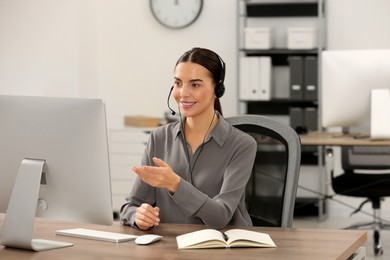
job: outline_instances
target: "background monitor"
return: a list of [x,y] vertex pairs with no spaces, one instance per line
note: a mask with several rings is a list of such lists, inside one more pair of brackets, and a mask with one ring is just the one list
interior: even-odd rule
[[[377,49],[373,50],[330,50],[322,52],[322,102],[322,127],[340,127],[352,129],[358,129],[359,131],[370,132],[371,116],[371,91],[374,89],[390,89],[390,50],[386,49]],[[387,112],[387,106],[390,105],[390,100],[383,104],[379,104],[380,111]]]
[[[15,96],[0,96],[0,213],[6,213],[2,228],[0,240],[2,245],[38,250],[45,246],[33,244],[31,249],[24,241],[20,247],[19,236],[27,236],[27,244],[32,240],[31,234],[35,216],[41,217],[99,224],[112,224],[113,220],[106,120],[104,103],[100,100],[94,99]],[[7,238],[11,233],[25,232],[29,234],[19,234],[17,238]]]

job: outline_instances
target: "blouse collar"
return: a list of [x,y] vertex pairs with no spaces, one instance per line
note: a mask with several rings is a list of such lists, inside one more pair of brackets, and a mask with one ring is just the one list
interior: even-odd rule
[[[217,124],[215,126],[206,140],[206,142],[210,140],[212,138],[222,147],[225,142],[227,138],[229,127],[230,129],[230,124],[222,117],[218,111],[215,111],[216,115],[219,119]],[[175,139],[180,135],[181,135],[182,129],[181,121],[179,120],[178,120],[173,127],[174,131],[176,132]]]

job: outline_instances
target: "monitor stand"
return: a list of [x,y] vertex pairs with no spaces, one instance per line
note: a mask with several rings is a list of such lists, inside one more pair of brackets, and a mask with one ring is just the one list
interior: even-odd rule
[[68,243],[41,239],[33,239],[34,222],[38,203],[38,199],[43,169],[45,162],[44,160],[24,159],[21,163],[16,179],[5,217],[1,231],[0,244],[9,247],[38,251],[67,247],[72,246],[72,243]]
[[371,108],[370,135],[371,139],[375,140],[376,139],[390,139],[390,90],[386,88],[381,88],[383,89],[377,88],[379,89],[371,89]]

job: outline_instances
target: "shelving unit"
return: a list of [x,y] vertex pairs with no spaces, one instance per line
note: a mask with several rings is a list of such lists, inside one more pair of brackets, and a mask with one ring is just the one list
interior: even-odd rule
[[[238,100],[239,114],[257,114],[266,115],[280,120],[290,125],[299,133],[319,129],[318,95],[320,91],[319,73],[320,63],[320,52],[324,49],[325,35],[325,0],[238,0],[238,7],[238,93],[240,93]],[[322,154],[319,147],[302,146],[302,161],[300,185],[316,191],[321,194],[326,194],[326,180],[322,177],[318,166],[322,164]],[[305,29],[309,32],[314,32],[315,45],[308,48],[292,46],[290,32],[297,29]],[[318,213],[321,218],[326,214],[326,205],[319,195],[304,191],[298,189],[297,202],[310,203],[314,202],[318,208]],[[249,80],[245,78],[256,73],[247,63],[242,62],[251,57],[258,58],[267,57],[269,69],[264,69],[263,65],[257,65],[256,69],[260,68],[259,74]],[[252,39],[246,33],[255,29],[266,33],[263,39],[258,39],[259,44],[257,48],[253,48]],[[260,96],[259,91],[270,91],[269,95]],[[293,92],[300,86],[300,97]],[[296,67],[296,60],[301,61],[302,67]],[[270,81],[262,81],[260,77],[269,77]],[[301,84],[295,84],[297,76],[301,80]],[[315,92],[308,93],[314,86]],[[249,74],[244,70],[253,70]],[[259,87],[256,82],[265,85]],[[253,93],[253,97],[247,96]]]

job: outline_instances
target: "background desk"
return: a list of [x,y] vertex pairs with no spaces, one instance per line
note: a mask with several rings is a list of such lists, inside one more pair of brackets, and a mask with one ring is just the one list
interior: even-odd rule
[[365,146],[390,146],[390,140],[372,140],[367,137],[354,137],[350,135],[344,135],[341,133],[316,132],[315,132],[308,132],[310,133],[300,135],[301,143],[303,145],[327,146],[356,146],[360,145]]
[[[122,226],[117,223],[111,226],[101,226],[70,223],[41,219],[37,219],[35,225],[35,238],[50,239],[75,243],[72,247],[39,252],[0,247],[0,259],[76,259],[177,259],[293,259],[346,259],[356,251],[367,239],[366,231],[342,230],[307,229],[290,229],[253,227],[249,229],[270,234],[278,248],[244,248],[222,249],[177,250],[176,236],[185,233],[206,228],[202,225],[185,225],[163,224],[157,227],[151,232],[164,236],[162,240],[148,246],[135,245],[134,241],[119,243],[114,243],[55,235],[57,229],[75,228],[79,227],[116,232],[140,235],[146,233],[132,228]],[[0,227],[4,218],[0,214]]]
[[322,199],[328,194],[327,180],[331,170],[333,166],[329,166],[330,163],[324,163],[327,158],[323,155],[326,155],[326,148],[332,146],[390,146],[390,140],[371,140],[368,136],[364,137],[363,135],[357,133],[353,133],[349,135],[338,133],[319,132],[313,131],[306,134],[301,134],[300,137],[302,145],[311,146],[319,146],[318,153],[318,173],[319,171],[318,184],[319,190],[316,191],[323,195],[318,197],[318,203],[319,207],[318,211],[319,219],[321,220],[327,218],[327,200]]

